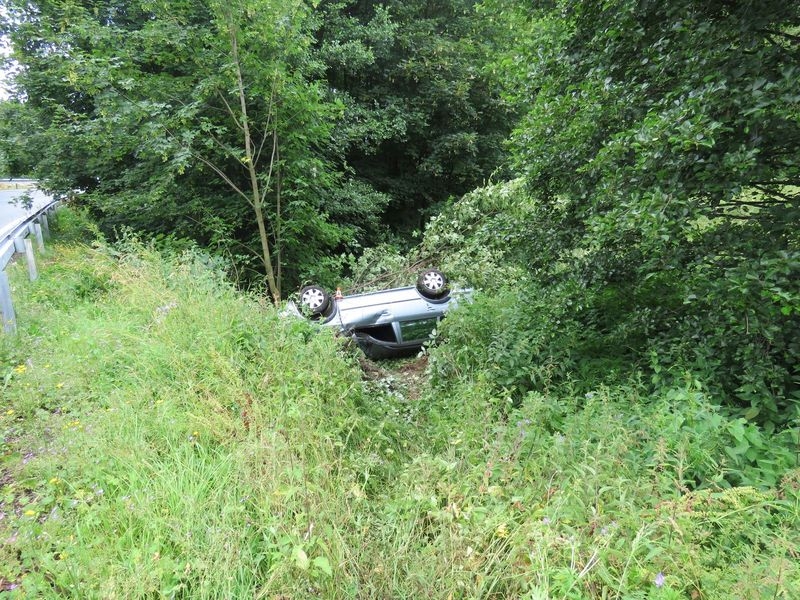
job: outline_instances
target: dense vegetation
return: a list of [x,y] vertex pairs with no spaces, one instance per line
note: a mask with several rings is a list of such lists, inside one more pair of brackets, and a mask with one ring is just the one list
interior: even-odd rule
[[658,387],[695,372],[712,394],[770,432],[797,422],[800,393],[800,233],[800,103],[796,83],[800,54],[795,32],[800,24],[800,11],[783,3],[698,3],[686,1],[666,5],[634,2],[565,4],[534,15],[508,16],[540,37],[533,47],[524,35],[515,58],[529,67],[523,74],[512,65],[508,72],[531,107],[513,134],[514,159],[522,181],[479,191],[439,219],[425,244],[445,262],[455,259],[454,273],[470,269],[483,288],[501,291],[489,298],[474,340],[468,342],[478,365],[491,358],[493,377],[502,385],[521,391],[544,385],[535,371],[548,364],[548,380],[576,380],[580,386],[641,371]]
[[[131,239],[115,246],[69,242],[81,220],[62,211],[56,232],[61,242],[42,265],[40,281],[29,283],[21,263],[10,270],[19,301],[19,339],[0,338],[2,401],[0,420],[3,478],[0,500],[0,588],[11,597],[350,598],[793,598],[800,594],[800,468],[787,469],[778,482],[725,489],[711,485],[726,451],[745,435],[745,424],[722,413],[710,396],[689,379],[645,398],[636,383],[599,386],[582,395],[562,389],[528,393],[519,404],[479,374],[443,377],[441,367],[464,368],[448,356],[460,346],[447,343],[433,351],[433,385],[414,362],[392,371],[377,367],[362,374],[356,350],[301,320],[282,319],[268,302],[236,293],[214,261],[196,250],[161,255]],[[710,483],[694,490],[698,476]]]
[[[61,195],[81,190],[80,202],[90,207],[106,233],[125,226],[157,235],[191,239],[235,258],[251,279],[254,256],[275,271],[277,293],[286,279],[291,289],[307,277],[329,281],[341,268],[341,255],[385,241],[403,244],[411,231],[422,227],[421,215],[452,195],[466,192],[488,177],[502,159],[501,145],[511,128],[510,110],[500,98],[500,86],[486,68],[492,39],[490,29],[474,19],[471,0],[430,2],[280,1],[265,0],[154,2],[150,0],[91,2],[9,2],[8,29],[21,70],[17,78],[18,95],[37,123],[30,131],[29,147],[36,147],[34,169],[48,188]],[[253,184],[257,183],[272,252],[261,252],[253,205]]]
[[[776,1],[435,1],[10,1],[5,23],[19,66],[16,98],[0,104],[3,168],[36,173],[48,188],[84,208],[114,246],[67,248],[26,302],[19,341],[3,340],[5,506],[14,541],[4,579],[63,596],[74,586],[89,586],[98,596],[163,594],[364,597],[786,598],[798,596],[798,468],[800,445],[800,4]],[[433,263],[478,292],[440,325],[417,390],[400,371],[364,383],[351,350],[301,324],[282,322],[267,305],[236,293],[222,278],[276,300],[307,279],[350,287],[404,280],[417,265]],[[66,446],[80,452],[64,476],[54,472]],[[57,458],[26,451],[45,435]],[[45,315],[58,323],[56,337],[43,335]],[[153,561],[168,556],[150,580],[141,576]],[[138,517],[118,522],[133,497]],[[203,502],[216,506],[219,519],[207,522]],[[220,494],[232,486],[242,503]],[[154,241],[146,250],[130,236]]]

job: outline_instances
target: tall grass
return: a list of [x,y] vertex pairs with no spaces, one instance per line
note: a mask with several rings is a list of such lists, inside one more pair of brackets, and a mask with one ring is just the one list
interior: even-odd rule
[[362,428],[353,400],[362,394],[360,378],[331,335],[313,331],[307,323],[281,320],[273,310],[235,291],[195,253],[166,259],[139,245],[113,251],[77,245],[59,247],[57,260],[43,267],[41,280],[30,285],[14,272],[15,292],[20,298],[20,338],[4,341],[4,469],[8,476],[3,511],[13,520],[4,529],[13,542],[3,549],[6,581],[23,595],[138,597],[153,595],[192,597],[239,597],[276,589],[305,590],[328,585],[339,549],[326,541],[348,502],[330,502],[339,490],[356,486],[353,471],[341,465],[341,448],[357,441]]
[[0,590],[21,598],[690,598],[799,597],[800,470],[789,471],[775,487],[694,490],[692,477],[725,468],[717,439],[725,426],[703,393],[689,384],[669,397],[643,398],[635,384],[564,397],[531,393],[515,406],[479,377],[463,376],[409,391],[400,371],[378,381],[364,381],[354,351],[328,333],[301,321],[281,318],[271,307],[230,287],[204,256],[193,251],[169,257],[133,241],[116,248],[69,241],[81,219],[63,212],[58,226],[60,243],[42,265],[40,281],[27,283],[22,267],[11,268],[21,333],[0,342],[1,419]]

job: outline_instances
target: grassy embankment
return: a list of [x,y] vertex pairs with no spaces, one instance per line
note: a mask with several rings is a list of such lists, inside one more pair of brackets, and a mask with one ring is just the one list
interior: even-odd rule
[[19,319],[19,336],[0,340],[0,484],[0,587],[12,597],[183,598],[792,598],[800,595],[800,470],[789,471],[776,487],[690,490],[684,474],[696,460],[713,460],[695,425],[720,418],[701,393],[688,384],[668,397],[642,399],[635,385],[600,390],[576,398],[531,394],[515,408],[479,380],[450,387],[444,382],[410,391],[399,373],[365,382],[356,354],[330,335],[302,322],[282,319],[266,304],[237,292],[198,254],[166,257],[131,243],[126,249],[86,244],[80,220],[66,211],[56,228],[60,242],[43,261],[40,281],[27,283],[21,264],[11,268]]

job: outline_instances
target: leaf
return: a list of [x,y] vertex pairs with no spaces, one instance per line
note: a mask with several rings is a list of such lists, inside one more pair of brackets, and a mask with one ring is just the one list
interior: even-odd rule
[[310,563],[308,556],[301,546],[296,546],[293,551],[293,558],[295,562],[295,566],[301,570],[306,571],[309,569]]
[[753,406],[744,413],[743,417],[749,421],[753,420],[760,412],[760,408],[757,406]]
[[314,567],[321,571],[328,576],[332,576],[333,572],[329,561],[326,557],[322,556],[318,556],[313,559],[313,563]]

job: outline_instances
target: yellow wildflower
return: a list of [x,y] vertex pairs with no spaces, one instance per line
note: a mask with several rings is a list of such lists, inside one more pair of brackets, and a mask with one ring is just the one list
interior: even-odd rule
[[14,409],[9,409],[6,411],[6,415],[10,416],[14,414],[15,413]]
[[20,364],[13,369],[15,373],[20,374],[22,374],[26,372],[27,368],[28,367],[24,364]]
[[496,529],[495,533],[497,537],[504,538],[508,537],[509,533],[508,532],[507,526],[505,523],[501,523]]
[[62,382],[58,382],[55,387],[58,389],[62,389],[64,387],[64,383]]
[[29,509],[30,510],[26,510],[24,514],[28,517],[33,517],[37,515],[36,511]]

